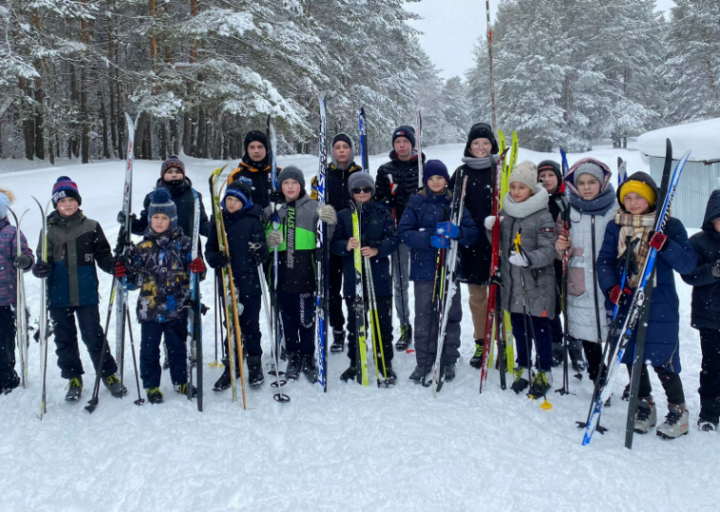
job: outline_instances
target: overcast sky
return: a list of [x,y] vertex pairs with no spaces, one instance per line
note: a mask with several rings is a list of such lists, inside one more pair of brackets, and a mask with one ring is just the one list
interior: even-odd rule
[[[418,3],[406,4],[408,10],[420,14],[425,19],[410,23],[423,33],[420,40],[421,44],[444,78],[460,75],[473,66],[473,48],[478,43],[478,36],[486,34],[486,13],[484,0],[423,0]],[[665,11],[674,6],[673,0],[656,0],[659,10]],[[499,0],[491,0],[492,21],[495,19],[495,12]]]

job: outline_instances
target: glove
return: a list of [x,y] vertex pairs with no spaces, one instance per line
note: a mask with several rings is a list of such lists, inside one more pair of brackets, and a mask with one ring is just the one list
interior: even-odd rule
[[446,249],[450,248],[451,244],[450,243],[451,239],[445,236],[437,235],[430,235],[430,245],[437,249]]
[[272,230],[268,232],[266,239],[269,248],[275,248],[280,246],[284,243],[284,239],[283,234],[280,230]]
[[269,195],[270,203],[280,204],[280,203],[284,202],[284,197],[281,191],[277,190],[278,191],[272,191]]
[[32,271],[35,277],[43,279],[47,278],[51,272],[51,266],[49,262],[44,261],[40,260],[35,265]]
[[32,267],[33,259],[29,256],[22,254],[23,255],[17,256],[13,259],[13,263],[14,267],[20,270],[24,271]]
[[[117,216],[117,222],[122,225],[125,225],[126,221],[126,217],[123,211],[120,211]],[[137,220],[137,218],[135,214],[131,214],[130,216],[130,220],[131,224],[136,220]]]
[[623,306],[626,304],[628,296],[632,294],[632,290],[626,287],[622,288],[618,285],[617,285],[611,289],[609,296],[611,302],[619,306]]
[[660,252],[667,248],[668,242],[667,235],[659,232],[656,232],[650,240],[649,245],[657,251]]
[[446,221],[437,223],[436,228],[435,234],[440,235],[454,239],[459,239],[461,236],[461,229],[456,225],[449,221]]
[[206,271],[206,267],[202,259],[202,258],[199,257],[195,259],[190,263],[189,268],[192,273],[197,274],[202,273]]
[[116,261],[114,268],[114,274],[117,279],[121,279],[127,275],[127,270],[125,266],[119,261]]
[[318,216],[321,220],[329,225],[333,225],[337,223],[337,215],[334,209],[331,205],[326,205],[318,206]]
[[529,262],[525,255],[519,252],[513,251],[509,258],[509,262],[513,265],[521,267],[527,267],[529,264]]
[[208,263],[212,268],[216,269],[220,269],[226,267],[230,262],[228,256],[223,252],[217,253],[217,255],[211,259],[208,259]]
[[[487,216],[484,220],[484,227],[488,230],[492,230],[495,224],[497,217],[495,216]],[[500,222],[502,222],[505,216],[501,216],[500,218]]]

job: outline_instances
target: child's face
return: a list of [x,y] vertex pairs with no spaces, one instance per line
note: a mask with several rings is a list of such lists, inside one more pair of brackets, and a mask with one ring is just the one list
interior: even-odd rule
[[175,167],[171,167],[173,168],[168,169],[163,176],[163,180],[166,182],[181,180],[184,178],[182,171]]
[[79,207],[78,201],[73,198],[67,197],[60,200],[57,205],[57,209],[59,213],[62,217],[69,217],[73,215],[78,211]]
[[650,208],[650,205],[646,199],[640,195],[634,192],[629,192],[631,193],[626,194],[623,200],[623,204],[625,208],[630,214],[635,215],[642,215],[648,212]]
[[282,182],[282,191],[285,198],[287,202],[295,201],[299,197],[301,189],[299,182],[293,179],[287,179]]
[[588,174],[582,174],[577,180],[576,185],[581,197],[586,200],[591,200],[598,196],[600,192],[600,182],[594,177]]
[[367,203],[371,200],[372,196],[372,189],[369,187],[356,187],[352,189],[353,199],[356,204],[363,203]]
[[265,159],[267,152],[265,147],[262,143],[258,141],[253,141],[248,146],[248,154],[251,160],[255,162],[261,162]]
[[545,170],[540,172],[538,176],[539,180],[541,181],[543,186],[548,192],[550,194],[554,193],[558,187],[558,182],[557,175],[551,170]]
[[486,158],[490,154],[492,147],[492,143],[489,139],[483,138],[478,138],[473,140],[470,147],[470,151],[473,157],[478,158]]
[[515,202],[524,202],[532,196],[532,190],[526,185],[522,183],[518,182],[512,182],[510,185],[510,192],[511,196]]
[[432,176],[428,179],[427,184],[428,188],[434,193],[440,193],[445,189],[447,185],[447,181],[444,177],[435,175],[437,176]]
[[394,149],[398,158],[403,161],[409,161],[412,155],[413,147],[409,139],[405,137],[398,137],[393,144]]
[[227,196],[225,199],[225,205],[229,213],[234,213],[241,210],[244,206],[241,200],[233,196]]
[[715,231],[720,233],[720,218],[717,218],[712,221],[713,228],[715,229]]
[[151,227],[154,232],[158,234],[163,233],[169,229],[171,223],[170,219],[167,215],[163,214],[157,214],[152,216],[151,221]]
[[333,152],[335,160],[341,165],[348,163],[351,157],[351,149],[349,145],[344,141],[338,141],[333,147]]

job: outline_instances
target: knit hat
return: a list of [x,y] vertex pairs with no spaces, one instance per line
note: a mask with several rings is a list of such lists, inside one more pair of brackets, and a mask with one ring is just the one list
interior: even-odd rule
[[54,207],[57,208],[57,205],[60,200],[67,197],[75,199],[80,206],[83,203],[76,183],[72,181],[69,177],[61,176],[57,180],[53,187],[52,194],[52,199]]
[[429,160],[424,164],[423,171],[423,183],[426,187],[429,179],[433,176],[440,176],[444,178],[449,183],[450,179],[447,168],[444,163],[439,160]]
[[249,208],[253,205],[252,198],[252,183],[247,177],[241,177],[228,185],[225,191],[225,194],[221,205],[223,209],[226,209],[225,201],[228,196],[232,196],[241,201],[243,205],[243,209]]
[[632,192],[636,193],[647,200],[652,211],[655,207],[657,195],[657,186],[652,177],[646,173],[642,172],[636,172],[627,178],[625,182],[618,188],[617,197],[620,204],[624,206],[624,199],[627,194]]
[[148,208],[148,219],[152,219],[153,216],[159,214],[163,214],[170,218],[170,229],[174,228],[177,224],[178,220],[177,215],[177,209],[175,203],[172,201],[170,193],[166,188],[161,187],[154,190],[151,197],[151,202]]
[[331,146],[333,149],[335,145],[338,141],[342,141],[348,144],[352,152],[353,148],[353,143],[351,138],[345,133],[338,133],[333,137]]
[[368,172],[355,172],[349,175],[348,182],[348,190],[352,196],[352,188],[371,188],[371,193],[374,197],[375,191],[375,184],[373,179]]
[[251,131],[247,133],[244,139],[244,153],[247,153],[249,144],[253,142],[260,142],[264,146],[267,152],[268,145],[267,138],[265,133],[258,131]]
[[185,164],[176,156],[174,155],[164,162],[161,167],[161,179],[170,168],[176,168],[181,171],[184,177],[185,175]]
[[13,203],[15,198],[14,199],[14,195],[11,191],[4,189],[0,189],[0,219],[4,219],[7,215],[9,205]]
[[393,146],[396,139],[400,137],[403,137],[409,140],[412,146],[415,147],[416,145],[415,131],[413,127],[407,125],[404,125],[397,127],[392,136],[392,140]]
[[282,186],[282,181],[289,179],[293,179],[297,181],[300,185],[301,189],[305,189],[305,179],[303,173],[299,168],[294,165],[288,165],[281,171],[278,177],[278,189]]
[[530,188],[534,195],[537,191],[538,186],[537,175],[537,168],[535,164],[529,161],[523,161],[516,166],[512,172],[508,183],[518,182],[523,184]]
[[574,171],[573,178],[573,182],[577,187],[578,179],[580,176],[585,174],[590,175],[596,179],[601,185],[604,183],[605,177],[603,170],[597,163],[588,161],[583,163],[577,167]]
[[470,150],[473,141],[479,138],[483,138],[487,139],[492,143],[491,154],[499,154],[499,147],[497,141],[490,125],[486,123],[476,123],[471,128],[468,134],[468,137],[465,149],[465,155],[463,156],[469,157],[473,156]]

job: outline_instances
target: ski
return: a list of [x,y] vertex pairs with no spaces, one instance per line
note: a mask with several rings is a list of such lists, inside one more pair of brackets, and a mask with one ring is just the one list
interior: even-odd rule
[[422,118],[421,109],[417,109],[415,116],[415,128],[416,144],[418,163],[418,190],[421,190],[423,187],[423,176],[424,168],[422,142]]
[[366,116],[364,108],[361,108],[359,112],[359,128],[360,136],[361,158],[361,162],[363,171],[368,173],[370,172],[369,165],[369,148],[367,138],[367,123]]
[[[316,326],[315,347],[317,366],[317,384],[320,392],[327,392],[327,355],[326,351],[328,306],[328,282],[326,274],[329,267],[329,244],[327,238],[327,225],[318,218],[316,232],[316,278],[317,282],[316,297]],[[317,177],[317,198],[319,206],[324,206],[326,202],[326,191],[325,186],[327,167],[326,124],[326,108],[324,98],[319,97],[320,125],[318,135],[319,157],[319,165]]]
[[618,164],[618,187],[623,184],[627,177],[627,161],[625,161],[621,158],[619,156],[617,160]]
[[[563,369],[562,388],[555,390],[562,395],[569,394],[569,358],[570,344],[567,312],[567,277],[569,258],[569,250],[564,250],[562,256],[562,270],[560,296],[561,310],[563,317]],[[560,211],[560,217],[562,226],[561,235],[569,238],[570,220],[570,211],[569,204],[564,198],[556,201]],[[560,149],[562,168],[562,176],[564,180],[569,171],[569,165],[565,149]],[[558,186],[558,189],[562,186],[561,182]]]
[[[26,388],[28,381],[28,369],[29,363],[28,358],[29,332],[24,279],[24,271],[18,268],[16,271],[16,305],[15,309],[16,317],[16,341],[18,349],[20,362],[20,367],[21,387]],[[14,219],[16,230],[15,234],[16,246],[16,257],[22,256],[22,246],[21,223],[27,211],[24,212],[19,218],[12,208],[8,207],[8,211]]]
[[[363,283],[363,269],[361,249],[359,247],[353,250],[355,277],[355,285],[354,312],[356,324],[356,349],[357,381],[365,386],[369,386],[368,377],[367,350]],[[361,226],[362,204],[357,205],[351,201],[352,215],[353,237],[361,241]]]
[[[202,412],[203,403],[202,384],[203,386],[202,373],[203,360],[202,356],[201,295],[198,274],[190,274],[190,308],[188,316],[187,361],[188,380],[187,393],[188,400],[192,400],[192,367],[195,362],[197,378],[197,403],[198,411]],[[199,257],[200,217],[201,208],[199,194],[193,188],[193,227],[191,257],[193,261]]]
[[[598,425],[603,407],[612,390],[612,386],[626,348],[642,314],[645,306],[650,307],[646,293],[650,286],[657,254],[656,249],[650,248],[647,258],[640,273],[641,279],[632,297],[632,302],[620,327],[619,322],[619,306],[614,307],[613,318],[608,335],[608,359],[603,361],[605,368],[601,365],[601,375],[605,375],[605,379],[599,378],[596,387],[586,423],[582,424],[585,428],[582,445],[589,444]],[[669,210],[678,183],[690,154],[689,150],[681,157],[669,178],[664,199],[657,211],[654,232],[662,232],[670,215]],[[629,278],[626,267],[623,279]]]

